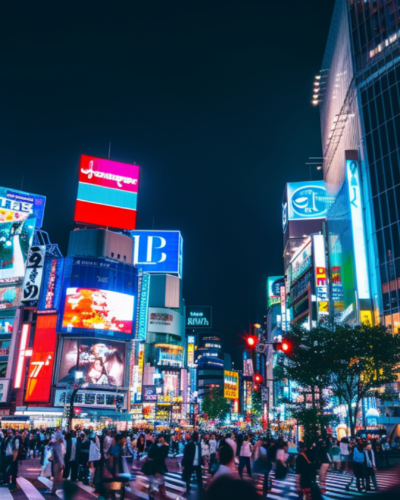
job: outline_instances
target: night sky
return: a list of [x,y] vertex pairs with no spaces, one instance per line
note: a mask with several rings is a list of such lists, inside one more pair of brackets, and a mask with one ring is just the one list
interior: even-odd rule
[[250,322],[262,322],[266,309],[266,278],[283,273],[281,203],[285,182],[308,180],[307,158],[321,156],[319,111],[311,105],[313,80],[321,66],[334,0],[279,0],[125,1],[45,2],[10,2],[2,6],[0,111],[1,185],[48,196],[44,228],[66,255],[69,233],[74,227],[73,216],[78,180],[78,160],[81,153],[106,158],[111,140],[111,159],[141,165],[138,210],[138,229],[153,228],[168,229],[181,229],[184,239],[184,295],[187,305],[213,305],[214,330],[224,335],[227,350],[238,362],[243,344],[239,336]]

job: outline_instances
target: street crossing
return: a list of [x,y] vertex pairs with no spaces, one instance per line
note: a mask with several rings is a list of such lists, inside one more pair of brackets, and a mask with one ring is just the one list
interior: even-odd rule
[[[6,500],[49,500],[49,495],[45,492],[51,489],[53,484],[50,479],[42,477],[35,479],[29,479],[17,477],[18,490],[11,492],[6,488],[0,488],[0,498]],[[331,471],[327,475],[325,497],[334,500],[352,500],[356,497],[362,496],[355,487],[354,480],[348,491],[346,487],[352,478],[351,474]],[[295,473],[289,473],[285,479],[277,481],[274,478],[274,473],[272,470],[270,476],[272,486],[267,496],[272,500],[293,499],[299,498],[296,489],[296,477]],[[157,490],[157,480],[153,481],[143,474],[140,469],[133,467],[131,481],[126,485],[127,498],[149,499],[149,489],[151,485]],[[164,477],[167,498],[175,500],[184,496],[186,489],[186,485],[182,480],[182,474],[179,470],[166,473]],[[376,474],[379,490],[384,491],[398,484],[399,478],[399,467],[386,471],[378,471]],[[91,500],[98,495],[94,493],[94,488],[78,482],[77,485],[79,489],[78,500]],[[263,476],[255,474],[251,480],[244,472],[244,479],[252,482],[262,496]],[[205,468],[202,475],[205,489],[213,478]],[[191,481],[192,493],[189,498],[197,498],[197,486],[194,474]],[[57,499],[64,500],[63,490],[59,489],[56,493]],[[233,474],[234,478],[239,478],[237,470]],[[373,496],[375,492],[367,493]]]

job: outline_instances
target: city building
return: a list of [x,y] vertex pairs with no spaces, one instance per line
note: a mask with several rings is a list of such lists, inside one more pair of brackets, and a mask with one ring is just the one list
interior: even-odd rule
[[[314,83],[314,104],[319,104],[323,153],[323,169],[325,185],[333,200],[327,214],[327,246],[329,253],[328,277],[333,288],[330,295],[333,317],[353,325],[362,322],[382,323],[397,335],[400,323],[400,298],[399,294],[400,260],[399,204],[400,196],[400,48],[399,44],[400,14],[398,2],[377,0],[359,1],[337,0],[335,6],[321,71]],[[400,422],[400,407],[392,404],[390,408],[381,407],[378,425],[385,426],[390,433]],[[392,388],[399,390],[399,382]]]

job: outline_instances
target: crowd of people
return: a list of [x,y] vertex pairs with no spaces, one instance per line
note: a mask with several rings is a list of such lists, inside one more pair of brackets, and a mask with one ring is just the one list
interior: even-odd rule
[[378,438],[371,442],[366,439],[349,440],[345,437],[339,442],[331,437],[317,440],[309,446],[302,442],[290,445],[281,438],[275,439],[259,434],[246,434],[242,432],[212,433],[195,431],[191,433],[166,431],[161,433],[131,429],[128,433],[105,430],[96,433],[93,429],[64,431],[59,428],[31,432],[8,429],[0,432],[0,461],[1,485],[8,485],[11,490],[15,489],[19,466],[23,460],[40,458],[41,476],[53,478],[52,489],[46,493],[55,494],[66,478],[73,482],[80,481],[95,488],[94,492],[107,496],[107,485],[118,481],[122,484],[131,480],[132,463],[140,464],[142,473],[155,482],[160,498],[166,498],[166,490],[163,478],[168,471],[166,461],[167,457],[177,457],[182,474],[182,479],[186,484],[186,497],[191,491],[191,479],[195,476],[200,496],[204,491],[204,470],[208,471],[209,482],[206,486],[208,497],[219,490],[217,484],[242,480],[245,472],[250,480],[256,475],[263,477],[263,496],[267,497],[273,485],[285,489],[285,479],[289,471],[295,473],[297,478],[297,489],[301,498],[310,496],[315,487],[323,493],[326,489],[327,474],[330,469],[338,474],[347,474],[349,478],[347,489],[354,483],[359,492],[378,489],[375,473],[378,460],[388,464],[388,452],[390,448],[385,440]]

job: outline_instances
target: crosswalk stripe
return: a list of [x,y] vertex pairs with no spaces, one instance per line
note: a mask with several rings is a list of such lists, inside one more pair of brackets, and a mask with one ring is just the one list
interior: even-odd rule
[[[50,490],[52,490],[53,485],[53,481],[45,477],[39,476],[38,479],[41,482]],[[61,499],[63,500],[64,498],[64,493],[62,489],[60,489],[56,491],[56,495]]]
[[31,482],[24,478],[20,477],[17,477],[17,482],[20,487],[29,500],[44,500],[44,498]]
[[11,493],[8,488],[2,487],[0,487],[0,498],[3,500],[13,500],[13,497]]

